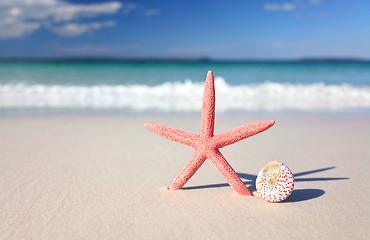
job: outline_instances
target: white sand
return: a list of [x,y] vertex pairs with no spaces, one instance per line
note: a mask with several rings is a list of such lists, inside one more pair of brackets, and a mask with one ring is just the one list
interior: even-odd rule
[[370,235],[369,205],[370,115],[348,116],[344,115],[290,114],[273,114],[216,116],[216,133],[250,122],[275,119],[277,124],[267,131],[220,150],[231,165],[240,175],[250,189],[255,191],[252,179],[266,163],[272,160],[283,161],[296,175],[296,185],[291,197],[282,203],[269,203],[259,197],[241,197],[230,188],[208,160],[186,185],[187,190],[171,191],[165,189],[194,152],[192,148],[165,139],[145,129],[143,125],[146,121],[156,122],[194,132],[199,132],[200,119],[198,115],[186,116],[157,115],[123,116],[58,116],[54,115],[26,116],[0,116],[0,239],[367,239]]

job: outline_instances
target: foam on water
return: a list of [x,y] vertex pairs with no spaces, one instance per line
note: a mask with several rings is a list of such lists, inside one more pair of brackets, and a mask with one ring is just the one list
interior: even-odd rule
[[[132,111],[162,111],[166,112],[173,111],[199,111],[201,108],[204,83],[197,83],[187,79],[185,82],[165,83],[156,86],[140,85],[105,85],[83,86],[11,84],[0,85],[0,109],[34,108],[41,109],[122,109]],[[240,111],[268,111],[291,110],[316,111],[338,111],[361,108],[370,108],[370,86],[359,87],[346,84],[336,85],[328,85],[321,83],[305,84],[293,84],[266,82],[261,84],[230,85],[220,76],[215,79],[217,112],[233,110]]]

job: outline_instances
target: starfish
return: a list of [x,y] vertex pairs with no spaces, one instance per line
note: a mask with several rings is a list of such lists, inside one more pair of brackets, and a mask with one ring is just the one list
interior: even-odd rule
[[253,196],[221,153],[219,149],[264,131],[271,127],[276,122],[272,120],[261,122],[246,124],[214,136],[215,110],[215,93],[213,72],[208,71],[205,84],[201,117],[201,127],[200,134],[198,135],[174,128],[154,123],[146,123],[144,126],[150,130],[173,141],[187,145],[195,148],[195,152],[191,158],[186,164],[176,177],[169,189],[172,190],[180,190],[195,173],[199,169],[206,159],[209,159],[227,182],[239,195]]

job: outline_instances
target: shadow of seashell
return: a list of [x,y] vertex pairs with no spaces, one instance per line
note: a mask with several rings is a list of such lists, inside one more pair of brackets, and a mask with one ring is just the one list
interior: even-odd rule
[[325,194],[325,191],[320,189],[299,189],[297,190],[293,190],[293,191],[289,197],[284,201],[281,203],[288,203],[297,202],[306,201],[317,198]]

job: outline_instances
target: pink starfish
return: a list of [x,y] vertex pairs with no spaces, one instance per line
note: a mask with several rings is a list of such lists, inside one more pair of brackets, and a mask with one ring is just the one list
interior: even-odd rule
[[275,123],[273,120],[261,122],[246,124],[214,136],[215,106],[215,98],[214,77],[210,70],[207,74],[204,93],[201,120],[201,127],[200,134],[198,135],[177,129],[158,124],[150,123],[146,123],[145,127],[156,133],[169,139],[195,148],[195,153],[176,177],[169,189],[174,190],[181,189],[200,167],[208,157],[209,159],[232,188],[241,195],[253,196],[251,193],[232,168],[218,149],[232,144],[266,130]]

